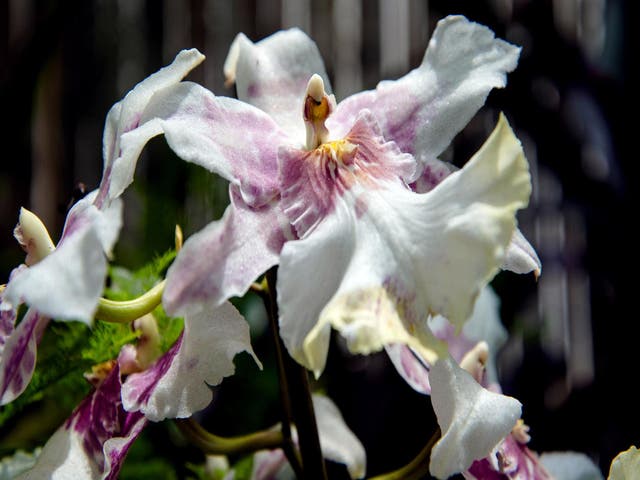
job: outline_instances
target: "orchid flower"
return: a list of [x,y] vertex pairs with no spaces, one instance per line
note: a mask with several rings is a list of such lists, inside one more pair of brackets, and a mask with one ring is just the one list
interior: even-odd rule
[[[34,466],[20,478],[67,478],[74,473],[84,478],[116,479],[129,448],[149,421],[158,421],[168,418],[185,418],[206,407],[211,401],[213,393],[210,387],[217,385],[226,377],[234,373],[233,359],[238,352],[246,351],[260,364],[251,348],[248,325],[237,310],[228,302],[220,307],[185,316],[185,327],[180,337],[169,350],[141,371],[129,374],[123,383],[120,376],[132,365],[141,366],[146,355],[141,347],[138,352],[132,344],[124,346],[118,359],[109,365],[108,374],[94,381],[98,386],[74,411],[71,416],[46,443]],[[143,326],[143,336],[149,334],[149,326]]]
[[[495,366],[495,354],[504,343],[508,335],[500,321],[498,296],[487,286],[479,296],[472,315],[457,336],[452,325],[442,317],[430,318],[430,325],[436,336],[447,341],[452,358],[450,367],[454,372],[458,363],[458,375],[465,375],[460,370],[466,371],[478,385],[468,384],[468,391],[460,388],[447,395],[437,383],[434,388],[432,402],[444,434],[432,451],[431,473],[442,478],[459,471],[468,480],[550,480],[554,479],[571,480],[602,480],[602,474],[586,455],[576,452],[546,452],[540,455],[527,448],[530,438],[528,426],[520,418],[511,430],[486,456],[480,457],[472,451],[479,443],[473,437],[473,429],[482,429],[482,423],[491,414],[482,405],[483,400],[491,408],[495,407],[487,399],[495,398],[497,402],[505,402],[506,397],[498,395],[501,391]],[[432,394],[430,376],[441,368],[429,364],[406,346],[392,345],[386,349],[397,371],[413,389],[420,393]],[[452,405],[468,405],[466,412],[461,410],[450,416],[467,421],[460,436],[443,419],[438,405],[440,401],[446,408]],[[507,429],[512,422],[503,422],[503,428]],[[458,465],[454,463],[459,456],[464,458]],[[447,466],[442,474],[438,476],[438,469]],[[508,400],[507,408],[515,408]],[[504,420],[504,414],[495,417]],[[461,465],[469,465],[465,470]],[[487,435],[486,428],[482,434]]]
[[[428,327],[427,318],[440,313],[459,330],[470,315],[478,293],[505,263],[517,271],[539,271],[539,262],[532,248],[516,230],[515,212],[527,204],[531,187],[524,152],[503,115],[482,149],[459,171],[433,175],[440,153],[483,103],[491,88],[504,86],[506,74],[515,67],[520,49],[494,37],[492,31],[458,16],[439,21],[421,66],[396,82],[382,82],[376,89],[336,102],[315,43],[297,29],[280,32],[254,45],[241,33],[233,43],[224,68],[229,81],[235,82],[240,100],[218,97],[197,84],[185,82],[157,91],[143,113],[138,128],[121,136],[121,147],[126,158],[135,159],[149,139],[163,133],[170,147],[182,158],[219,174],[230,181],[230,205],[222,218],[189,238],[169,271],[162,303],[169,314],[179,315],[202,305],[219,304],[234,295],[243,295],[258,275],[279,264],[277,287],[280,334],[292,358],[319,376],[324,370],[332,326],[344,336],[352,353],[369,354],[393,343],[409,346],[434,366],[442,390],[441,411],[455,437],[483,440],[473,456],[446,463],[438,472],[467,468],[474,459],[482,458],[507,435],[519,417],[520,403],[482,389],[450,358],[446,343],[436,338]],[[450,396],[462,390],[481,405],[500,405],[498,420],[486,422],[480,410],[464,402],[449,404]],[[455,415],[474,414],[477,430],[461,428]]]
[[440,21],[420,67],[396,82],[382,82],[376,90],[355,95],[338,104],[328,92],[329,83],[315,44],[298,29],[280,32],[254,45],[242,34],[235,39],[224,67],[228,78],[235,81],[241,101],[216,96],[199,85],[185,82],[157,92],[144,112],[138,128],[121,136],[121,147],[129,158],[134,158],[150,138],[163,132],[170,147],[183,159],[203,166],[229,180],[231,203],[222,219],[189,238],[169,271],[163,301],[166,310],[173,315],[203,303],[220,303],[231,296],[244,294],[256,277],[273,265],[280,264],[277,285],[281,335],[291,356],[318,375],[324,370],[331,326],[343,333],[352,352],[367,354],[395,342],[409,345],[431,360],[447,355],[446,345],[436,340],[424,323],[429,312],[443,314],[459,328],[469,315],[478,292],[501,267],[515,229],[515,212],[526,205],[530,191],[529,174],[521,147],[503,116],[485,145],[463,169],[448,176],[427,194],[417,194],[409,188],[483,103],[491,88],[504,86],[506,73],[514,68],[520,49],[494,37],[492,31],[457,16]]
[[[120,196],[133,179],[132,162],[122,156],[120,137],[123,133],[136,128],[142,111],[153,94],[158,90],[177,83],[193,68],[205,58],[197,50],[182,51],[171,65],[162,69],[139,84],[111,109],[107,116],[103,139],[104,168],[100,187],[76,203],[68,213],[60,241],[55,248],[45,227],[35,215],[25,209],[21,211],[19,224],[14,234],[27,253],[26,265],[15,269],[1,297],[0,314],[0,405],[10,402],[23,392],[29,382],[35,367],[37,345],[50,317],[59,320],[79,320],[91,325],[102,292],[107,271],[107,260],[117,239],[122,222],[122,203]],[[15,328],[17,307],[24,302],[30,307],[23,320]]]

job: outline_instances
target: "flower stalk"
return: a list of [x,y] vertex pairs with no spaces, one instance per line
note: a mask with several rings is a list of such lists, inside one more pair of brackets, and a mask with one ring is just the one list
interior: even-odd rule
[[270,430],[260,431],[245,435],[234,437],[223,437],[213,434],[205,429],[191,417],[186,419],[176,419],[175,422],[183,435],[193,444],[208,454],[220,454],[225,455],[247,453],[253,452],[264,449],[282,448],[284,439],[282,432],[278,430]]
[[268,296],[264,298],[268,301],[267,305],[272,333],[274,337],[280,382],[281,396],[286,418],[283,424],[283,433],[290,435],[291,422],[296,425],[302,463],[302,469],[297,470],[297,458],[285,449],[285,453],[295,472],[297,477],[312,480],[327,480],[326,468],[322,454],[309,385],[307,371],[290,358],[285,352],[278,328],[278,314],[276,286],[277,276],[277,266],[267,272],[266,277]]
[[98,307],[94,317],[105,322],[116,323],[129,323],[151,312],[161,304],[163,291],[165,286],[165,281],[163,280],[148,291],[142,295],[134,299],[125,301],[116,301],[103,298],[99,299]]

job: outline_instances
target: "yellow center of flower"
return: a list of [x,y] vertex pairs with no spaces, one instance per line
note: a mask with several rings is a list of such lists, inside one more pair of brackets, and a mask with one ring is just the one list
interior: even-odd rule
[[353,156],[357,148],[357,145],[351,143],[345,139],[337,140],[324,143],[318,146],[317,149],[323,155],[328,157],[337,162],[348,164]]

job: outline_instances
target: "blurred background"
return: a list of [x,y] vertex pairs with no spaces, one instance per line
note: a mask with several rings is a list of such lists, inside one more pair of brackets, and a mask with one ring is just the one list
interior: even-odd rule
[[[374,88],[379,80],[397,78],[419,65],[437,20],[455,12],[490,27],[496,35],[522,47],[519,66],[508,78],[507,89],[492,92],[485,106],[442,156],[461,166],[490,134],[499,111],[503,110],[525,147],[535,185],[529,209],[520,213],[520,227],[539,253],[544,268],[540,279],[501,272],[492,284],[502,299],[502,320],[512,335],[498,358],[502,388],[524,403],[524,421],[531,426],[531,448],[538,451],[571,450],[587,453],[606,472],[613,456],[634,444],[640,446],[638,331],[636,305],[637,250],[634,229],[638,193],[634,145],[636,122],[629,116],[637,102],[638,75],[632,67],[639,47],[637,2],[630,0],[237,0],[150,0],[88,1],[2,0],[0,15],[0,105],[2,109],[0,180],[0,283],[5,283],[12,268],[24,259],[11,234],[21,205],[38,213],[55,239],[59,238],[68,205],[82,182],[89,191],[98,185],[102,170],[101,139],[104,119],[109,107],[146,76],[171,61],[181,48],[197,47],[208,59],[188,77],[220,95],[234,96],[234,90],[225,88],[222,66],[230,44],[239,31],[256,41],[280,29],[296,25],[314,37],[323,56],[338,101],[363,89]],[[322,385],[341,408],[346,420],[368,449],[370,474],[401,466],[417,453],[434,430],[430,401],[407,388],[384,356],[351,357],[335,339]],[[173,156],[161,138],[149,144],[125,198],[125,225],[113,262],[134,269],[173,246],[173,225],[180,224],[188,236],[222,214],[227,203],[227,187],[220,179]],[[242,433],[243,427],[262,428],[277,421],[277,386],[271,369],[261,377],[254,371],[223,386],[205,422],[217,433]],[[270,359],[261,306],[249,301],[245,306],[254,326],[252,333],[258,354]],[[256,406],[256,396],[247,399],[247,382],[262,386],[267,400]]]

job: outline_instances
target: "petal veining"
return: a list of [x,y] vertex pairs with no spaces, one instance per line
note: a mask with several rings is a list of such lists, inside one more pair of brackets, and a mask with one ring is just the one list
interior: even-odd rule
[[279,176],[283,210],[299,236],[303,236],[334,209],[338,198],[357,183],[368,188],[380,188],[381,182],[397,182],[403,184],[406,178],[410,178],[415,170],[415,162],[412,156],[401,152],[393,142],[385,142],[375,120],[369,112],[363,111],[347,136],[343,139],[323,144],[310,151],[288,148],[282,148],[278,154]]
[[277,195],[277,152],[280,145],[292,141],[268,114],[252,106],[231,98],[217,96],[199,85],[189,82],[183,82],[161,90],[152,97],[140,120],[141,127],[122,136],[122,158],[137,158],[145,144],[154,136],[163,133],[169,145],[181,159],[200,165],[239,186],[246,202],[255,206],[263,205]]
[[37,350],[37,345],[49,320],[33,309],[29,309],[22,320],[6,339],[0,354],[0,405],[7,404],[22,394],[29,383],[35,369]]
[[76,408],[64,425],[58,429],[45,445],[34,467],[18,478],[22,480],[48,478],[61,480],[71,478],[90,478],[116,480],[128,449],[146,425],[146,419],[140,412],[129,413],[122,410],[120,373],[117,363],[104,381]]

